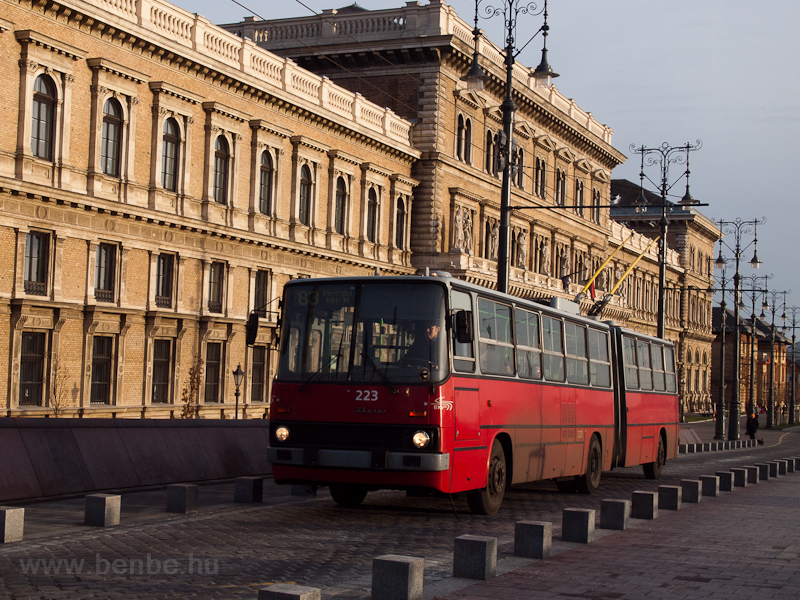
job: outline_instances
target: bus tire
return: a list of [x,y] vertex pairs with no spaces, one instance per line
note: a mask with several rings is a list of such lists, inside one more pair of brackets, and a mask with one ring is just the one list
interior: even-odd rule
[[643,470],[645,478],[653,480],[659,479],[666,461],[666,449],[663,435],[659,435],[659,440],[656,458],[654,462],[643,464]]
[[486,488],[469,492],[467,496],[468,504],[472,513],[483,515],[491,515],[497,513],[504,497],[507,473],[505,455],[501,443],[496,439],[493,444],[489,462],[489,469]]
[[592,436],[588,450],[586,472],[576,479],[577,491],[582,494],[591,494],[595,492],[599,486],[601,477],[602,467],[602,456],[600,444],[596,436]]
[[365,486],[354,484],[330,484],[329,488],[331,496],[336,503],[341,506],[351,508],[359,506],[363,501],[367,494],[367,490]]

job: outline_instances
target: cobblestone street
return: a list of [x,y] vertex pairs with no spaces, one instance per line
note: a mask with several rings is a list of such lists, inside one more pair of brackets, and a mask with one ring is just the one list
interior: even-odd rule
[[[83,526],[83,499],[53,501],[26,505],[25,541],[0,547],[0,597],[17,600],[85,598],[153,599],[179,597],[218,598],[256,598],[258,589],[274,582],[292,582],[322,588],[324,598],[369,598],[372,558],[387,553],[425,557],[426,597],[527,597],[560,598],[568,595],[593,598],[713,597],[720,588],[720,579],[734,578],[738,598],[797,597],[800,527],[796,518],[800,485],[800,475],[791,475],[687,506],[678,513],[663,511],[655,522],[633,520],[633,529],[623,532],[598,531],[598,542],[585,546],[560,541],[561,509],[573,506],[599,509],[602,498],[630,499],[633,490],[648,490],[738,466],[800,454],[800,430],[763,432],[766,444],[756,449],[684,455],[668,463],[659,482],[644,480],[639,467],[604,473],[599,492],[592,496],[559,494],[551,482],[517,487],[507,495],[500,513],[492,518],[470,515],[463,495],[451,503],[446,499],[409,498],[400,492],[371,492],[360,510],[338,508],[323,489],[316,498],[291,496],[289,488],[266,482],[264,504],[234,505],[232,482],[200,487],[200,511],[193,515],[165,514],[165,490],[123,493],[121,526],[102,530]],[[481,584],[451,578],[453,538],[466,533],[498,537],[498,572],[511,572]],[[514,522],[522,520],[553,521],[555,557],[541,563],[512,558]],[[701,425],[701,439],[711,439]]]

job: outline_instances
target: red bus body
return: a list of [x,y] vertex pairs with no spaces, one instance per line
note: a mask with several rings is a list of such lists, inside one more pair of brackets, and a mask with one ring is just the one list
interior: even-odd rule
[[[498,293],[448,277],[386,277],[367,280],[434,282],[442,287],[448,301],[446,322],[448,374],[439,381],[399,384],[378,380],[363,383],[317,381],[313,373],[304,381],[283,381],[280,372],[273,385],[270,413],[271,446],[269,456],[276,483],[329,484],[360,484],[369,489],[425,489],[454,494],[486,487],[490,453],[496,439],[502,444],[510,484],[578,476],[587,472],[587,458],[592,437],[599,439],[603,470],[655,462],[660,442],[666,459],[677,456],[678,430],[678,400],[675,391],[674,352],[669,342],[644,336],[576,314]],[[520,321],[515,321],[514,332],[507,341],[485,340],[485,349],[497,350],[506,357],[516,349],[511,374],[489,375],[481,372],[483,333],[478,334],[486,313],[473,304],[469,318],[475,320],[473,357],[462,360],[460,372],[456,367],[452,300],[454,291],[482,307],[492,304],[510,315],[536,315],[538,328],[547,316],[550,329],[558,321],[580,334],[592,329],[595,339],[606,338],[608,357],[599,363],[601,371],[607,366],[611,379],[608,386],[572,385],[568,381],[558,382],[521,378]],[[625,364],[621,347],[624,338],[642,354],[657,352],[672,364],[658,373],[650,390],[625,385],[626,368],[631,375],[634,367]],[[422,429],[433,438],[424,452],[409,444],[412,435]],[[594,372],[595,364],[588,358],[571,360],[578,370]],[[324,285],[338,280],[304,280],[298,285]],[[287,322],[282,323],[282,355],[286,354]],[[290,433],[283,442],[274,434],[282,426]],[[547,358],[539,350],[540,365]],[[564,350],[568,368],[571,356]],[[474,364],[472,372],[465,372],[467,366]]]

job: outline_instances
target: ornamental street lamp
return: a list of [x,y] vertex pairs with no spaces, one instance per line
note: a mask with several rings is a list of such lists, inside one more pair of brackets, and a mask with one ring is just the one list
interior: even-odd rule
[[[775,322],[775,315],[777,311],[785,308],[786,304],[785,298],[788,291],[779,291],[771,290],[766,293],[767,297],[772,299],[772,303],[769,309],[771,313],[770,359],[770,385],[767,408],[767,423],[766,428],[771,429],[775,428],[775,419],[776,415],[775,404],[775,335],[776,331]],[[783,303],[781,307],[778,306],[778,298],[783,294]],[[781,318],[784,322],[786,319],[786,314],[783,310]],[[768,299],[765,303],[767,305]]]
[[[740,281],[740,260],[743,252],[752,245],[754,246],[754,253],[750,263],[751,267],[755,269],[760,268],[761,262],[757,256],[757,225],[765,223],[766,218],[743,221],[740,217],[732,221],[721,220],[717,222],[720,232],[720,250],[714,266],[719,269],[724,267],[726,260],[722,255],[722,248],[723,244],[735,257],[735,273],[733,277],[734,285],[735,310],[734,321],[735,351],[732,396],[729,416],[730,422],[728,440],[739,440],[740,389],[739,389],[741,358],[739,317]],[[742,247],[742,235],[754,234],[754,240]],[[733,234],[735,242],[732,247],[724,241],[724,234]]]
[[234,380],[235,386],[235,419],[239,420],[238,419],[238,409],[240,393],[240,386],[243,380],[245,373],[241,368],[240,363],[236,369],[233,373]]
[[[753,275],[743,278],[750,281],[750,289],[741,289],[742,294],[748,294],[751,299],[751,316],[750,367],[750,373],[748,407],[747,411],[748,415],[756,414],[755,391],[755,369],[756,339],[758,334],[757,321],[755,310],[756,301],[759,296],[763,298],[761,318],[764,318],[764,311],[768,306],[765,298],[766,290],[769,280],[774,276],[771,274],[760,276]],[[762,279],[764,288],[759,288],[758,285]]]
[[[725,295],[726,273],[723,267],[721,275],[721,299],[720,303],[721,315],[721,333],[720,356],[720,368],[719,389],[716,412],[715,427],[715,433],[714,440],[725,440],[724,408],[725,404],[725,339],[727,320]],[[709,292],[715,291],[710,288]]]
[[[689,190],[689,152],[699,150],[702,146],[701,140],[697,140],[694,145],[688,143],[684,145],[675,147],[669,146],[666,142],[657,147],[648,148],[643,145],[637,148],[634,144],[630,145],[630,151],[641,154],[640,185],[640,195],[637,210],[647,210],[643,184],[645,177],[655,186],[660,188],[662,213],[659,222],[660,237],[659,242],[659,287],[657,337],[665,338],[665,298],[666,276],[667,238],[667,213],[669,206],[667,199],[667,194],[682,178],[686,178],[686,191],[679,204],[694,206],[699,205],[692,197]],[[671,185],[669,181],[669,165],[686,163],[686,169]],[[644,167],[657,165],[660,171],[660,186],[645,174]]]
[[[522,49],[515,51],[515,38],[518,15],[536,15],[544,13],[544,24],[531,38],[542,32],[544,39],[541,63],[533,73],[538,85],[549,87],[553,78],[558,76],[547,63],[546,39],[549,29],[547,22],[547,0],[545,0],[543,11],[537,12],[537,5],[532,2],[516,0],[497,0],[500,6],[486,6],[484,19],[502,15],[506,30],[505,65],[506,69],[505,98],[500,106],[503,119],[503,129],[498,141],[500,149],[502,173],[501,204],[499,234],[497,290],[504,293],[508,292],[510,207],[512,171],[516,169],[513,137],[514,117],[517,107],[513,99],[513,69],[516,57]],[[478,64],[478,41],[482,31],[478,28],[479,8],[482,0],[475,0],[475,26],[473,31],[475,46],[472,64],[468,72],[462,79],[470,90],[479,91],[487,78]]]
[[792,306],[790,307],[786,307],[786,312],[791,315],[791,326],[789,327],[792,331],[792,351],[791,374],[791,385],[789,401],[789,424],[791,425],[795,424],[796,420],[795,409],[796,411],[795,390],[795,365],[796,361],[795,346],[796,341],[795,332],[797,325],[797,317],[800,312],[800,307]]

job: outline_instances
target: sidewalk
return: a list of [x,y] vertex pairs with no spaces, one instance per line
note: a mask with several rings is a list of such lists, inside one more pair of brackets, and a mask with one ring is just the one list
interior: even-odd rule
[[[535,561],[490,580],[437,596],[441,600],[469,600],[505,598],[514,600],[583,598],[616,599],[668,598],[673,599],[720,598],[789,600],[800,596],[800,521],[797,509],[800,504],[800,473],[794,473],[731,492],[722,492],[718,498],[703,498],[700,504],[684,504],[681,511],[659,511],[658,519],[651,521],[631,520],[632,528],[618,532],[603,531],[600,539],[588,545],[570,544],[571,548],[543,561]],[[791,457],[797,449],[796,436],[783,431],[766,431],[765,449],[773,445],[773,451],[783,450]],[[753,459],[742,457],[733,467],[752,463]],[[705,424],[698,425],[702,439],[708,439]]]
[[[684,442],[683,438],[686,437],[687,432],[696,434],[700,442],[715,442],[716,424],[712,418],[708,420],[680,424],[681,438],[681,443],[694,443],[688,439]],[[760,424],[756,438],[764,440],[764,446],[773,445],[786,431],[790,431],[795,428],[782,429],[765,429],[766,415],[761,415],[759,420]],[[750,439],[746,432],[746,416],[741,416],[739,426],[739,439]],[[729,440],[729,422],[726,418],[725,425],[725,440]]]

